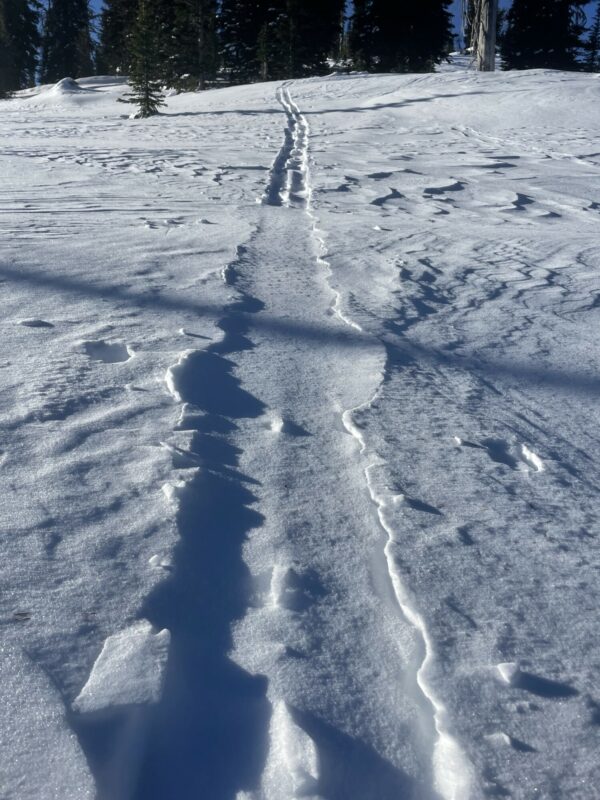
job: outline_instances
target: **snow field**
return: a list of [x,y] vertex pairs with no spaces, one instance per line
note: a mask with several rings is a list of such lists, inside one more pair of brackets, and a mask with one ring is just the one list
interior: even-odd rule
[[3,790],[8,797],[192,798],[272,800],[287,797],[363,799],[596,796],[595,610],[597,606],[596,350],[599,180],[597,83],[586,76],[538,72],[489,76],[459,71],[424,76],[347,76],[229,89],[172,98],[162,118],[132,123],[116,99],[125,88],[109,79],[58,85],[4,104],[6,200],[2,205],[5,356],[0,389],[3,553],[6,686]]

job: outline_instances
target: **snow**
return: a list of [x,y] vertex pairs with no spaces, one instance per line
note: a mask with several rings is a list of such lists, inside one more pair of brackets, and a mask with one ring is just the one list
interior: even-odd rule
[[598,484],[598,364],[600,175],[598,82],[596,76],[545,71],[479,74],[457,62],[436,75],[341,75],[172,96],[160,117],[130,121],[120,79],[102,77],[35,88],[0,104],[3,316],[0,369],[2,605],[2,796],[22,800],[45,798],[271,800],[299,797],[327,800],[475,800],[487,797],[598,797]]
[[169,639],[169,632],[165,630],[155,633],[147,621],[141,620],[125,630],[108,637],[85,685],[72,704],[75,710],[85,712],[97,711],[113,706],[157,702],[161,694],[164,670],[167,659]]
[[63,700],[55,687],[41,668],[19,647],[11,647],[3,644],[0,653],[0,674],[3,701],[0,713],[0,745],[3,754],[1,775],[2,797],[11,800],[23,797],[34,797],[42,800],[81,799],[94,797],[94,784],[74,733],[67,722]]

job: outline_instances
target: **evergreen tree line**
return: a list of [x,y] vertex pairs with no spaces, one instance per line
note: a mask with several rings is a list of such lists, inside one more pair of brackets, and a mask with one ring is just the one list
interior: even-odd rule
[[506,25],[500,36],[500,46],[505,69],[520,69],[547,68],[565,70],[587,69],[592,72],[600,69],[598,58],[600,43],[600,0],[598,0],[594,21],[591,30],[587,33],[587,21],[584,8],[590,0],[515,0],[506,15]]
[[38,65],[39,49],[41,42],[39,31],[40,15],[40,4],[35,0],[0,0],[0,97],[9,95],[12,91],[28,87],[34,84]]
[[[348,16],[344,0],[106,0],[98,21],[93,19],[88,0],[45,0],[0,0],[0,96],[33,84],[37,76],[44,83],[96,73],[142,74],[157,84],[177,88],[201,88],[218,77],[233,83],[301,77],[329,72],[332,61],[350,68],[376,72],[423,72],[432,70],[447,54],[452,42],[451,0],[355,0]],[[544,68],[600,70],[600,0],[591,26],[588,30],[583,9],[587,0],[514,0],[503,21],[499,43],[506,69]],[[99,22],[98,37],[92,36],[93,26]]]

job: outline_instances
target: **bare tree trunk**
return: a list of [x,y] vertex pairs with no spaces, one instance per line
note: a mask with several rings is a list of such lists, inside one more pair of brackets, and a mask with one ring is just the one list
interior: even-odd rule
[[494,71],[495,69],[497,14],[498,14],[498,0],[480,0],[479,26],[479,30],[477,46],[477,68],[481,71]]

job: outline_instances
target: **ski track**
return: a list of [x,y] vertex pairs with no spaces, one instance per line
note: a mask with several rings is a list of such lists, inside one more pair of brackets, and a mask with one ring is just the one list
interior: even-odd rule
[[[356,439],[362,454],[374,460],[365,467],[366,484],[377,510],[379,522],[387,537],[384,553],[387,570],[400,611],[421,637],[424,649],[424,658],[417,671],[416,682],[432,710],[437,738],[433,750],[433,768],[435,788],[445,800],[468,800],[473,780],[471,765],[457,742],[449,732],[450,725],[447,710],[430,682],[430,674],[435,662],[435,649],[424,620],[395,566],[392,549],[396,533],[386,518],[385,510],[389,500],[379,494],[371,477],[372,470],[379,460],[371,455],[365,438],[353,419],[354,413],[367,411],[376,400],[381,390],[381,384],[370,399],[355,408],[343,411],[342,418],[345,429]],[[326,269],[328,278],[332,275],[332,269],[325,256],[327,250],[323,232],[319,230],[317,218],[312,209],[312,189],[309,166],[309,143],[310,129],[306,119],[294,101],[287,84],[278,90],[277,96],[288,118],[284,145],[276,161],[277,165],[287,155],[283,174],[275,167],[273,171],[274,180],[267,191],[267,197],[272,198],[275,188],[282,205],[300,205],[309,217],[319,253],[318,263]],[[364,330],[343,312],[341,306],[341,294],[328,285],[334,297],[333,310],[342,323],[358,331]],[[284,172],[288,176],[282,181]]]
[[[344,428],[356,440],[362,455],[369,460],[364,473],[369,494],[377,510],[378,520],[386,538],[382,556],[400,613],[415,631],[422,642],[422,662],[416,666],[415,684],[423,695],[424,703],[418,702],[422,712],[432,716],[437,739],[432,745],[432,769],[435,789],[444,800],[468,800],[471,781],[471,767],[451,733],[446,708],[431,684],[431,674],[435,659],[434,647],[423,618],[395,566],[392,549],[397,535],[386,518],[386,508],[390,500],[379,493],[372,478],[372,469],[378,462],[377,457],[370,453],[366,439],[354,420],[355,413],[368,411],[382,388],[378,384],[372,397],[359,406],[342,411],[341,418]],[[318,267],[325,273],[327,290],[334,296],[330,309],[339,322],[353,330],[363,332],[361,327],[342,311],[341,296],[330,284],[332,269],[326,258],[326,240],[311,205],[312,195],[309,162],[309,124],[293,99],[288,83],[277,89],[277,98],[287,118],[282,146],[273,163],[262,201],[264,205],[297,209],[306,215],[316,247]],[[262,413],[259,402],[249,397],[242,400],[240,409],[231,400],[231,392],[245,394],[233,376],[222,379],[222,388],[230,395],[229,408],[221,409],[207,407],[206,397],[196,397],[197,390],[192,387],[215,359],[222,361],[227,354],[247,349],[243,339],[249,324],[240,316],[260,309],[260,302],[236,288],[236,295],[218,325],[224,332],[223,339],[200,350],[184,350],[165,375],[166,388],[181,409],[178,430],[194,428],[193,407],[200,407],[231,420],[244,415],[256,416]],[[308,737],[300,728],[296,729],[288,712],[283,712],[285,697],[276,702],[271,729],[271,747],[266,772],[275,774],[287,765],[293,796],[303,796],[318,785],[318,755]],[[167,444],[174,454],[174,467],[193,466],[192,478],[174,481],[163,488],[167,500],[172,503],[181,518],[181,505],[198,490],[195,485],[202,470],[195,455],[182,448]],[[249,243],[238,247],[237,258],[223,268],[221,275],[225,284],[235,287],[237,276],[253,239],[261,234],[260,223]],[[295,765],[298,757],[290,751],[290,741],[308,741],[303,746],[311,766],[306,768]],[[177,720],[171,719],[170,733],[176,740],[180,736]],[[141,781],[146,786],[151,769]],[[272,604],[278,605],[272,586]],[[153,622],[169,627],[164,619]]]
[[[330,263],[322,257],[327,251],[324,233],[319,230],[317,219],[312,209],[312,186],[310,181],[309,158],[309,144],[310,128],[307,120],[293,100],[288,87],[291,82],[286,82],[277,91],[277,98],[282,106],[287,118],[283,145],[271,169],[270,180],[263,198],[264,204],[303,208],[310,219],[319,254],[318,261],[329,277],[332,273]],[[334,314],[344,323],[353,329],[362,332],[362,327],[343,313],[341,306],[341,294],[329,284],[329,289],[334,297],[331,308]]]

